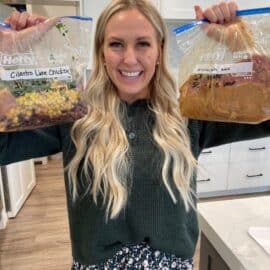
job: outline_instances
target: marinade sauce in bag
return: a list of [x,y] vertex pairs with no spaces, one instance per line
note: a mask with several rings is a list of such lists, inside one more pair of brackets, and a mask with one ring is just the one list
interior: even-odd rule
[[204,21],[196,21],[178,28],[174,30],[176,37],[178,46],[184,55],[181,60],[179,68],[180,109],[183,116],[196,119],[216,121],[247,123],[258,123],[270,119],[270,29],[269,25],[270,19],[270,7],[262,8],[238,11],[236,21],[225,25],[209,24]]
[[43,127],[73,121],[83,116],[86,111],[86,107],[83,103],[81,97],[81,92],[83,89],[86,68],[89,63],[92,22],[91,18],[72,16],[67,16],[59,18],[51,18],[44,22],[37,25],[18,32],[11,29],[0,29],[5,37],[5,31],[9,31],[9,39],[2,38],[0,41],[0,132],[16,131]]

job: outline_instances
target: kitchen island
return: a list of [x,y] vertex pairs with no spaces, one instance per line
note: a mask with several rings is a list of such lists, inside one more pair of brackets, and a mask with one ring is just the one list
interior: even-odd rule
[[270,228],[270,195],[265,196],[261,196],[236,199],[229,199],[218,201],[202,202],[198,204],[199,220],[201,231],[200,266],[200,270],[266,270],[270,269],[270,255],[249,235],[248,231],[250,227],[266,227]]

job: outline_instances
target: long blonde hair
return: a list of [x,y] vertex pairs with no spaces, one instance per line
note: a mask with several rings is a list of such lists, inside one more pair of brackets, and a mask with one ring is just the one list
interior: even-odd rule
[[[124,129],[121,122],[120,100],[115,87],[108,76],[104,65],[103,48],[105,29],[110,18],[119,11],[130,9],[137,9],[148,19],[156,30],[158,43],[161,49],[160,56],[160,62],[150,84],[151,94],[150,92],[151,108],[155,115],[155,125],[153,131],[153,138],[164,154],[164,161],[162,169],[162,179],[172,199],[176,203],[178,198],[182,197],[187,211],[193,204],[190,181],[196,162],[190,150],[190,143],[185,120],[181,117],[177,98],[178,90],[168,70],[166,61],[167,33],[166,25],[157,10],[147,0],[115,0],[110,3],[101,14],[97,22],[94,44],[93,69],[85,93],[85,100],[88,106],[88,113],[74,124],[71,133],[76,149],[76,153],[68,166],[68,174],[72,182],[73,192],[73,197],[76,198],[78,181],[79,166],[82,166],[82,171],[89,184],[88,189],[96,204],[101,194],[106,208],[106,216],[112,219],[116,217],[125,206],[128,198],[128,181],[132,167],[132,162],[129,158],[129,143]],[[172,164],[173,180],[179,194],[174,194],[170,185],[168,177],[171,163]]]

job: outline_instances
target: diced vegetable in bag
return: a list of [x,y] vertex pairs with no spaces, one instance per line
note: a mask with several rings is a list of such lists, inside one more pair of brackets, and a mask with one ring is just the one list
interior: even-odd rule
[[85,74],[86,69],[89,62],[92,18],[67,16],[59,19],[50,19],[45,22],[18,32],[10,29],[0,29],[0,31],[11,31],[8,33],[14,37],[10,40],[4,39],[0,40],[0,132],[14,131],[31,129],[74,121],[83,116],[86,112],[86,107],[82,100],[81,95],[84,86]]
[[180,108],[183,116],[196,119],[216,121],[248,123],[258,123],[270,119],[270,29],[269,25],[270,19],[270,8],[247,10],[238,11],[238,18],[235,22],[223,25],[209,24],[201,21],[180,27],[175,30],[179,49],[184,53],[179,68]]

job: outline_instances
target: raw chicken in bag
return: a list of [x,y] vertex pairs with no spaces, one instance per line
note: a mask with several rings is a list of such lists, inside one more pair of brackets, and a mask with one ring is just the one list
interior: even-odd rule
[[183,116],[196,119],[216,121],[224,121],[244,123],[258,123],[270,119],[270,7],[264,8],[237,11],[237,21],[223,25],[209,24],[204,21],[195,21],[191,23],[180,27],[174,30],[179,48],[183,54],[179,68],[180,108]]
[[10,38],[1,38],[0,43],[0,132],[14,131],[38,128],[73,121],[78,119],[84,115],[87,107],[83,104],[81,96],[84,84],[86,67],[89,63],[92,22],[91,18],[72,16],[66,16],[59,18],[51,18],[44,22],[26,29],[18,32],[9,28],[3,29],[3,25],[0,30],[3,37],[7,34]]

